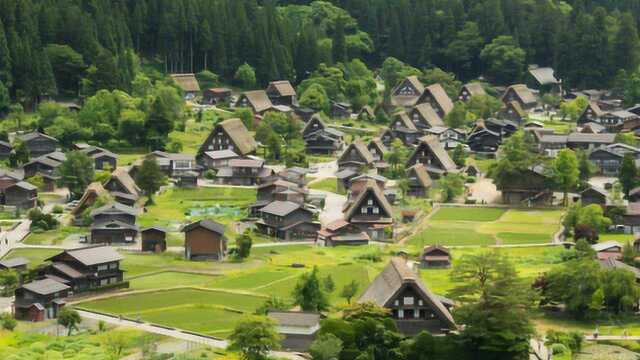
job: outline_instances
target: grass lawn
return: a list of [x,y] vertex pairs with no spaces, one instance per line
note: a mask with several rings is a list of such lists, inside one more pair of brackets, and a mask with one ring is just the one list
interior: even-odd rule
[[41,264],[46,259],[61,252],[61,250],[57,249],[28,248],[17,248],[8,253],[4,258],[8,259],[13,258],[19,257],[23,257],[29,260],[28,268],[34,268]]
[[140,152],[133,152],[131,153],[118,153],[118,165],[120,166],[129,165],[133,164],[136,160],[141,159],[146,155],[146,153]]
[[553,236],[559,228],[562,212],[558,210],[529,210],[486,208],[441,208],[428,220],[428,228],[415,235],[409,240],[409,244],[421,248],[427,245],[438,244],[448,246],[484,246],[498,244],[535,244],[550,243]]
[[435,221],[441,220],[444,221],[496,221],[507,211],[502,208],[477,208],[471,207],[467,208],[455,207],[442,207],[430,218]]
[[[552,266],[560,261],[559,255],[562,251],[562,247],[557,246],[553,247],[534,247],[512,248],[504,248],[492,250],[477,248],[461,248],[452,250],[453,262],[453,268],[462,256],[477,253],[481,251],[499,251],[508,256],[513,262],[520,275],[532,281],[536,277],[541,273],[549,270]],[[436,293],[442,295],[446,295],[447,291],[451,290],[454,286],[450,279],[451,269],[420,269],[420,275],[428,287]]]
[[241,313],[230,311],[216,307],[203,305],[195,305],[147,312],[142,317],[144,320],[161,325],[173,327],[223,338],[229,335],[233,330],[237,323],[243,319],[244,315]]
[[88,227],[66,226],[62,226],[57,229],[47,231],[35,232],[30,233],[24,241],[25,244],[36,245],[60,245],[66,239],[70,236],[76,234],[80,235],[88,233]]
[[169,271],[170,272],[165,272],[151,275],[143,276],[130,280],[130,288],[136,290],[155,289],[164,287],[185,286],[191,286],[204,285],[213,281],[215,277],[210,275],[189,273],[185,273]]
[[335,178],[326,178],[319,181],[312,182],[309,186],[309,188],[316,190],[326,191],[330,192],[337,193],[337,179]]
[[38,195],[38,199],[46,204],[53,202],[58,202],[58,204],[60,200],[64,198],[64,197],[59,194],[55,193],[45,193],[39,192]]
[[160,310],[165,308],[178,307],[188,305],[206,305],[217,306],[221,308],[228,308],[243,312],[252,312],[264,302],[266,298],[255,296],[229,293],[218,291],[212,291],[193,289],[178,289],[171,290],[121,296],[78,304],[80,307],[108,313],[119,314],[128,316],[132,316]]
[[[171,230],[177,231],[182,224],[200,219],[206,217],[220,222],[226,225],[237,219],[224,212],[217,215],[195,216],[186,216],[189,210],[201,208],[212,208],[218,206],[222,208],[244,208],[254,202],[256,198],[256,191],[252,189],[215,187],[215,188],[200,187],[192,189],[176,188],[169,189],[154,198],[155,205],[148,207],[148,211],[138,218],[138,224],[143,227],[154,225],[158,225],[163,226]],[[186,219],[182,221],[179,219]]]

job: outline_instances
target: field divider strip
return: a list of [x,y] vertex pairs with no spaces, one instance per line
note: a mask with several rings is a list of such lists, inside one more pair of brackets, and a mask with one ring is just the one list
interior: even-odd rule
[[123,297],[150,293],[174,291],[177,290],[194,290],[212,292],[219,292],[231,294],[242,295],[264,298],[270,298],[266,295],[247,291],[218,288],[209,288],[194,286],[176,286],[172,287],[162,288],[137,290],[108,294],[104,294],[99,296],[86,298],[75,301],[69,301],[68,304],[73,305],[79,304],[87,302],[107,299]]
[[276,280],[266,284],[261,285],[257,287],[251,288],[251,290],[257,290],[262,289],[281,282],[292,279],[293,278],[298,277],[302,274],[293,274],[284,278]]

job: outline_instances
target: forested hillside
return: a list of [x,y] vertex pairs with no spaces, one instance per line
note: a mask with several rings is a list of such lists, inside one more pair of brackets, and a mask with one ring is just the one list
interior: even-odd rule
[[245,0],[0,0],[0,81],[14,99],[32,103],[45,94],[92,95],[98,88],[130,90],[139,57],[165,72],[198,72],[207,68],[230,81],[239,66],[246,62],[255,67],[258,83],[263,84],[272,79],[289,79],[299,83],[322,63],[330,64],[358,57],[374,68],[390,55],[417,68],[438,67],[456,74],[459,79],[466,80],[482,75],[495,82],[504,84],[519,80],[528,63],[554,66],[567,84],[578,87],[603,87],[613,85],[620,70],[630,71],[636,68],[640,60],[637,24],[640,14],[640,0],[615,1],[495,0],[401,0],[266,1]]

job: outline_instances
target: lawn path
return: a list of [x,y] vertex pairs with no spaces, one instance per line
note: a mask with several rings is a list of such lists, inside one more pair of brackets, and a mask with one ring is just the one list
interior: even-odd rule
[[423,230],[428,229],[429,225],[429,221],[431,217],[435,215],[440,208],[440,205],[436,203],[433,206],[431,211],[428,215],[421,219],[420,223],[406,234],[398,243],[400,245],[404,245],[411,238]]

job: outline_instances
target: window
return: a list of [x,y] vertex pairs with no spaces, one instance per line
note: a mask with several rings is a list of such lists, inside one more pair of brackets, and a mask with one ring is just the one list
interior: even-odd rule
[[365,207],[361,207],[361,214],[366,214],[367,212],[367,208]]
[[414,298],[412,297],[404,297],[403,302],[404,305],[414,305]]
[[117,269],[118,267],[118,263],[116,262],[109,264],[109,269]]
[[395,306],[399,306],[399,300],[395,300],[394,304]]
[[401,309],[399,309],[398,312],[398,317],[399,319],[403,319],[404,317],[404,311]]
[[373,214],[378,214],[379,212],[379,208],[377,207],[373,207]]
[[421,298],[418,302],[419,307],[420,306],[423,306],[423,301]]
[[108,269],[108,265],[104,264],[102,265],[98,265],[97,270],[98,271],[104,271]]
[[370,199],[367,201],[367,205],[373,205],[373,201],[374,200]]

